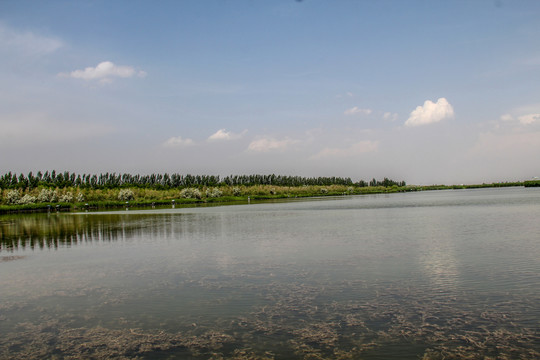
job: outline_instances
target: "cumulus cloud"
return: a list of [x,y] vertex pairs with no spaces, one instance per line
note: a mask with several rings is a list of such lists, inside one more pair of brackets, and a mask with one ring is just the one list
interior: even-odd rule
[[112,62],[108,61],[100,62],[96,67],[87,67],[83,70],[75,70],[67,74],[63,73],[58,75],[79,79],[88,80],[86,81],[97,80],[103,83],[110,83],[114,77],[125,78],[129,78],[135,76],[144,77],[148,74],[142,70],[137,71],[131,66],[122,66],[116,65]]
[[63,42],[57,38],[44,36],[30,31],[18,31],[0,23],[0,52],[14,53],[13,52],[29,56],[38,56],[47,54],[55,51],[63,46]]
[[418,126],[436,123],[448,118],[452,118],[454,116],[454,112],[453,108],[449,103],[446,98],[439,98],[435,104],[431,100],[426,100],[423,106],[419,106],[414,110],[411,113],[408,119],[405,123],[406,126]]
[[287,138],[280,140],[274,138],[268,137],[264,137],[255,140],[250,143],[247,150],[254,152],[262,152],[279,151],[283,151],[291,145],[299,141]]
[[362,154],[376,151],[378,148],[378,142],[376,141],[364,140],[366,141],[361,141],[351,145],[351,146],[344,148],[333,148],[329,147],[325,148],[321,151],[312,157],[313,159],[334,158],[341,158],[355,156]]
[[357,115],[359,114],[364,115],[368,115],[372,113],[372,110],[370,109],[365,109],[359,108],[355,106],[355,107],[352,108],[345,111],[344,114],[347,115]]
[[211,135],[208,139],[208,141],[217,141],[224,140],[224,141],[240,139],[247,131],[248,130],[244,130],[242,133],[238,134],[231,132],[227,131],[224,129],[220,129],[215,133]]
[[193,140],[188,138],[184,139],[180,136],[176,136],[178,137],[172,137],[166,140],[163,144],[164,147],[171,148],[177,148],[190,146],[195,144]]

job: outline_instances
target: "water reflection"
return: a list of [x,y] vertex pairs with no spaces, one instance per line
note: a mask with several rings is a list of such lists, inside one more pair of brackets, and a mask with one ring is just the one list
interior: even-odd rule
[[[494,203],[489,194],[467,198],[467,192],[348,198],[339,200],[222,208],[113,213],[59,214],[0,217],[0,334],[0,358],[26,358],[144,358],[327,359],[340,358],[384,359],[411,358],[540,358],[538,333],[540,285],[537,275],[540,270],[539,224],[529,219],[540,217],[540,202],[517,207],[520,198]],[[505,198],[512,197],[512,191],[505,191]]]
[[121,215],[109,214],[105,215],[51,214],[40,214],[38,215],[24,215],[3,218],[0,224],[0,250],[14,250],[54,248],[72,246],[83,243],[122,241],[144,234],[156,237],[166,237],[174,235],[174,230],[170,225],[170,219],[173,215],[154,217],[134,214],[130,215]]
[[420,241],[420,256],[419,261],[424,270],[424,274],[430,281],[433,288],[446,292],[455,291],[458,285],[460,275],[457,256],[455,247],[457,237],[455,224],[449,224],[449,219],[442,219],[435,215],[423,217],[421,228],[417,230]]

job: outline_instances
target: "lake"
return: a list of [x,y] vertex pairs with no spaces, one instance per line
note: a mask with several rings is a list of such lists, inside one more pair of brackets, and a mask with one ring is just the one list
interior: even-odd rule
[[540,188],[503,188],[331,197],[225,206],[104,212],[60,213],[0,216],[0,358],[57,359],[94,358],[139,359],[436,359],[485,358],[540,359]]

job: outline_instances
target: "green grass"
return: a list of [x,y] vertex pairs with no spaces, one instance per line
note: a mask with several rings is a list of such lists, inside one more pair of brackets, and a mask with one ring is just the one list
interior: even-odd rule
[[530,181],[525,181],[524,184],[525,187],[540,187],[540,180],[528,180]]

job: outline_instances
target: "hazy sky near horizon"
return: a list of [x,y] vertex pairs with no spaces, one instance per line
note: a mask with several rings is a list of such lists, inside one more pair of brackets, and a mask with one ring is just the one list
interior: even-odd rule
[[70,171],[80,173],[115,172],[119,173],[268,174],[350,177],[354,180],[388,177],[414,184],[450,184],[524,180],[540,174],[540,2],[535,0],[377,1],[346,0],[206,1],[55,1],[0,0],[0,172]]

